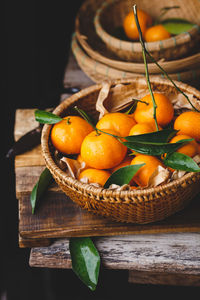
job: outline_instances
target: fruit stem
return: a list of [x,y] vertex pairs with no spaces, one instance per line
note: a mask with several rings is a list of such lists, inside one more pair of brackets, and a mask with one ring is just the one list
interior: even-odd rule
[[70,121],[70,117],[69,118],[68,116],[67,121],[68,126],[71,122]]
[[136,102],[140,102],[143,103],[147,105],[149,105],[149,103],[145,101],[137,99],[132,99]]
[[191,102],[189,98],[176,84],[171,78],[168,74],[159,64],[154,58],[147,50],[145,47],[145,51],[147,55],[151,58],[152,62],[156,64],[160,69],[162,72],[167,78],[174,86],[177,90],[178,91],[185,97],[194,110],[200,112],[200,110],[197,109]]
[[[146,48],[144,43],[143,41],[142,34],[138,20],[137,15],[137,9],[135,4],[133,7],[133,8],[136,24],[139,32],[139,36],[140,42],[142,46],[143,55],[144,59],[144,64],[146,60],[146,55],[145,57],[144,53],[148,55],[152,61],[152,62],[156,64],[162,72],[167,78],[174,86],[186,99],[194,110],[200,112],[192,103],[189,98],[176,84],[171,78],[168,74],[160,65],[154,58]],[[147,63],[146,65],[145,63],[145,73],[146,71]]]
[[156,110],[157,106],[155,100],[152,90],[149,77],[148,64],[147,65],[146,55],[145,46],[143,40],[142,34],[138,19],[137,14],[137,6],[135,5],[134,4],[133,9],[135,20],[139,34],[139,38],[142,48],[143,60],[144,58],[145,71],[147,83],[147,85],[149,89],[153,104],[153,117],[155,121],[156,128],[157,132],[159,130],[157,121],[156,116]]

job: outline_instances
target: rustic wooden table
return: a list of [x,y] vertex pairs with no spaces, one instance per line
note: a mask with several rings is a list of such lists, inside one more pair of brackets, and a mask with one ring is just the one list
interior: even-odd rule
[[[16,157],[15,162],[16,184],[16,192],[19,203],[19,246],[32,248],[29,262],[31,267],[58,268],[71,268],[71,262],[69,250],[69,236],[92,236],[95,244],[100,253],[102,264],[105,268],[129,270],[129,282],[185,286],[200,286],[200,220],[199,216],[200,208],[199,196],[184,210],[165,220],[151,224],[142,225],[114,223],[104,218],[94,216],[87,212],[81,210],[78,206],[65,196],[55,183],[49,189],[36,212],[32,216],[29,198],[32,189],[45,165],[39,147]],[[65,73],[64,82],[65,87],[75,87],[84,88],[94,83],[78,67],[71,54]],[[27,131],[33,128],[37,125],[34,119],[34,109],[16,110],[15,136],[16,140]],[[70,95],[64,94],[61,101]]]

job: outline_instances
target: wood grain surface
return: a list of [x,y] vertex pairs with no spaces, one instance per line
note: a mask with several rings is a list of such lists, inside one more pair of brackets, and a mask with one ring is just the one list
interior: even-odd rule
[[[199,250],[200,244],[200,233],[177,233],[171,234],[167,234],[151,234],[133,235],[93,238],[94,243],[100,254],[103,267],[113,269],[125,269],[129,270],[129,282],[174,285],[187,285],[200,286],[200,254]],[[30,266],[38,267],[59,268],[71,268],[71,261],[69,249],[69,240],[65,238],[54,241],[51,246],[47,247],[32,248],[29,262]]]

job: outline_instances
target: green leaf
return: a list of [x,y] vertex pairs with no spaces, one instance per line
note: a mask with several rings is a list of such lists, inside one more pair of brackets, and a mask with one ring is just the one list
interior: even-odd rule
[[122,142],[124,145],[130,149],[142,154],[149,155],[158,156],[163,154],[168,153],[174,152],[182,146],[189,142],[193,140],[193,139],[187,139],[174,143],[155,143],[145,142],[147,143],[141,142]]
[[69,246],[72,262],[72,268],[73,270],[80,279],[93,291],[96,289],[96,286],[98,282],[99,271],[100,267],[100,258],[99,254],[92,241],[89,237],[81,237],[79,238],[70,238]]
[[108,188],[111,184],[116,184],[120,186],[121,186],[125,184],[129,184],[129,183],[134,175],[135,175],[140,168],[146,164],[139,164],[137,165],[131,165],[123,167],[119,169],[114,172],[113,172],[104,185],[104,188]]
[[164,27],[170,34],[174,34],[175,35],[183,33],[188,31],[193,27],[196,25],[184,19],[178,18],[170,18],[162,21],[161,23]]
[[178,152],[174,152],[167,155],[163,161],[165,165],[174,169],[179,170],[183,170],[189,172],[200,172],[200,169],[196,162],[190,157],[184,154]]
[[32,214],[34,214],[36,205],[38,201],[44,193],[49,185],[53,180],[52,176],[50,172],[46,167],[43,172],[41,174],[38,181],[35,185],[32,191],[30,196],[30,200],[32,208]]
[[36,121],[40,122],[38,123],[47,124],[54,124],[59,122],[63,119],[62,118],[50,112],[49,112],[42,110],[36,110],[35,113],[35,117]]
[[165,129],[149,133],[138,135],[126,136],[125,139],[129,142],[141,142],[147,144],[145,143],[156,144],[161,143],[165,143],[172,138],[172,137],[176,135],[178,131],[173,129],[168,128],[170,129]]

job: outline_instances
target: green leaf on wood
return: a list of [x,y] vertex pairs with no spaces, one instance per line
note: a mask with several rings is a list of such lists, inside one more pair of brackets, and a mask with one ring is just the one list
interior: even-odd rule
[[59,122],[63,119],[61,117],[54,114],[50,112],[43,110],[36,110],[35,113],[35,117],[36,121],[40,122],[38,123],[47,124],[54,124]]
[[98,282],[99,271],[100,267],[100,257],[98,252],[92,241],[89,237],[80,237],[78,238],[70,238],[69,246],[72,262],[72,268],[73,270],[76,274],[83,282],[89,288],[93,291],[96,289],[96,286]]
[[38,201],[44,193],[49,185],[53,180],[52,176],[50,172],[46,167],[43,172],[41,174],[38,181],[35,185],[31,193],[30,198],[31,205],[32,209],[32,214],[34,214],[36,205]]
[[171,34],[177,35],[188,31],[196,25],[184,19],[178,18],[170,18],[162,21],[161,23],[167,31]]
[[141,167],[145,165],[146,164],[140,164],[136,165],[131,165],[123,167],[119,169],[114,172],[113,172],[104,185],[104,188],[108,188],[111,184],[116,184],[120,186],[121,186],[125,184],[129,184],[129,183],[133,177]]
[[190,157],[184,154],[177,152],[173,152],[175,153],[171,153],[166,156],[163,161],[165,165],[172,168],[177,170],[181,170],[189,172],[200,172],[200,169],[196,162]]

